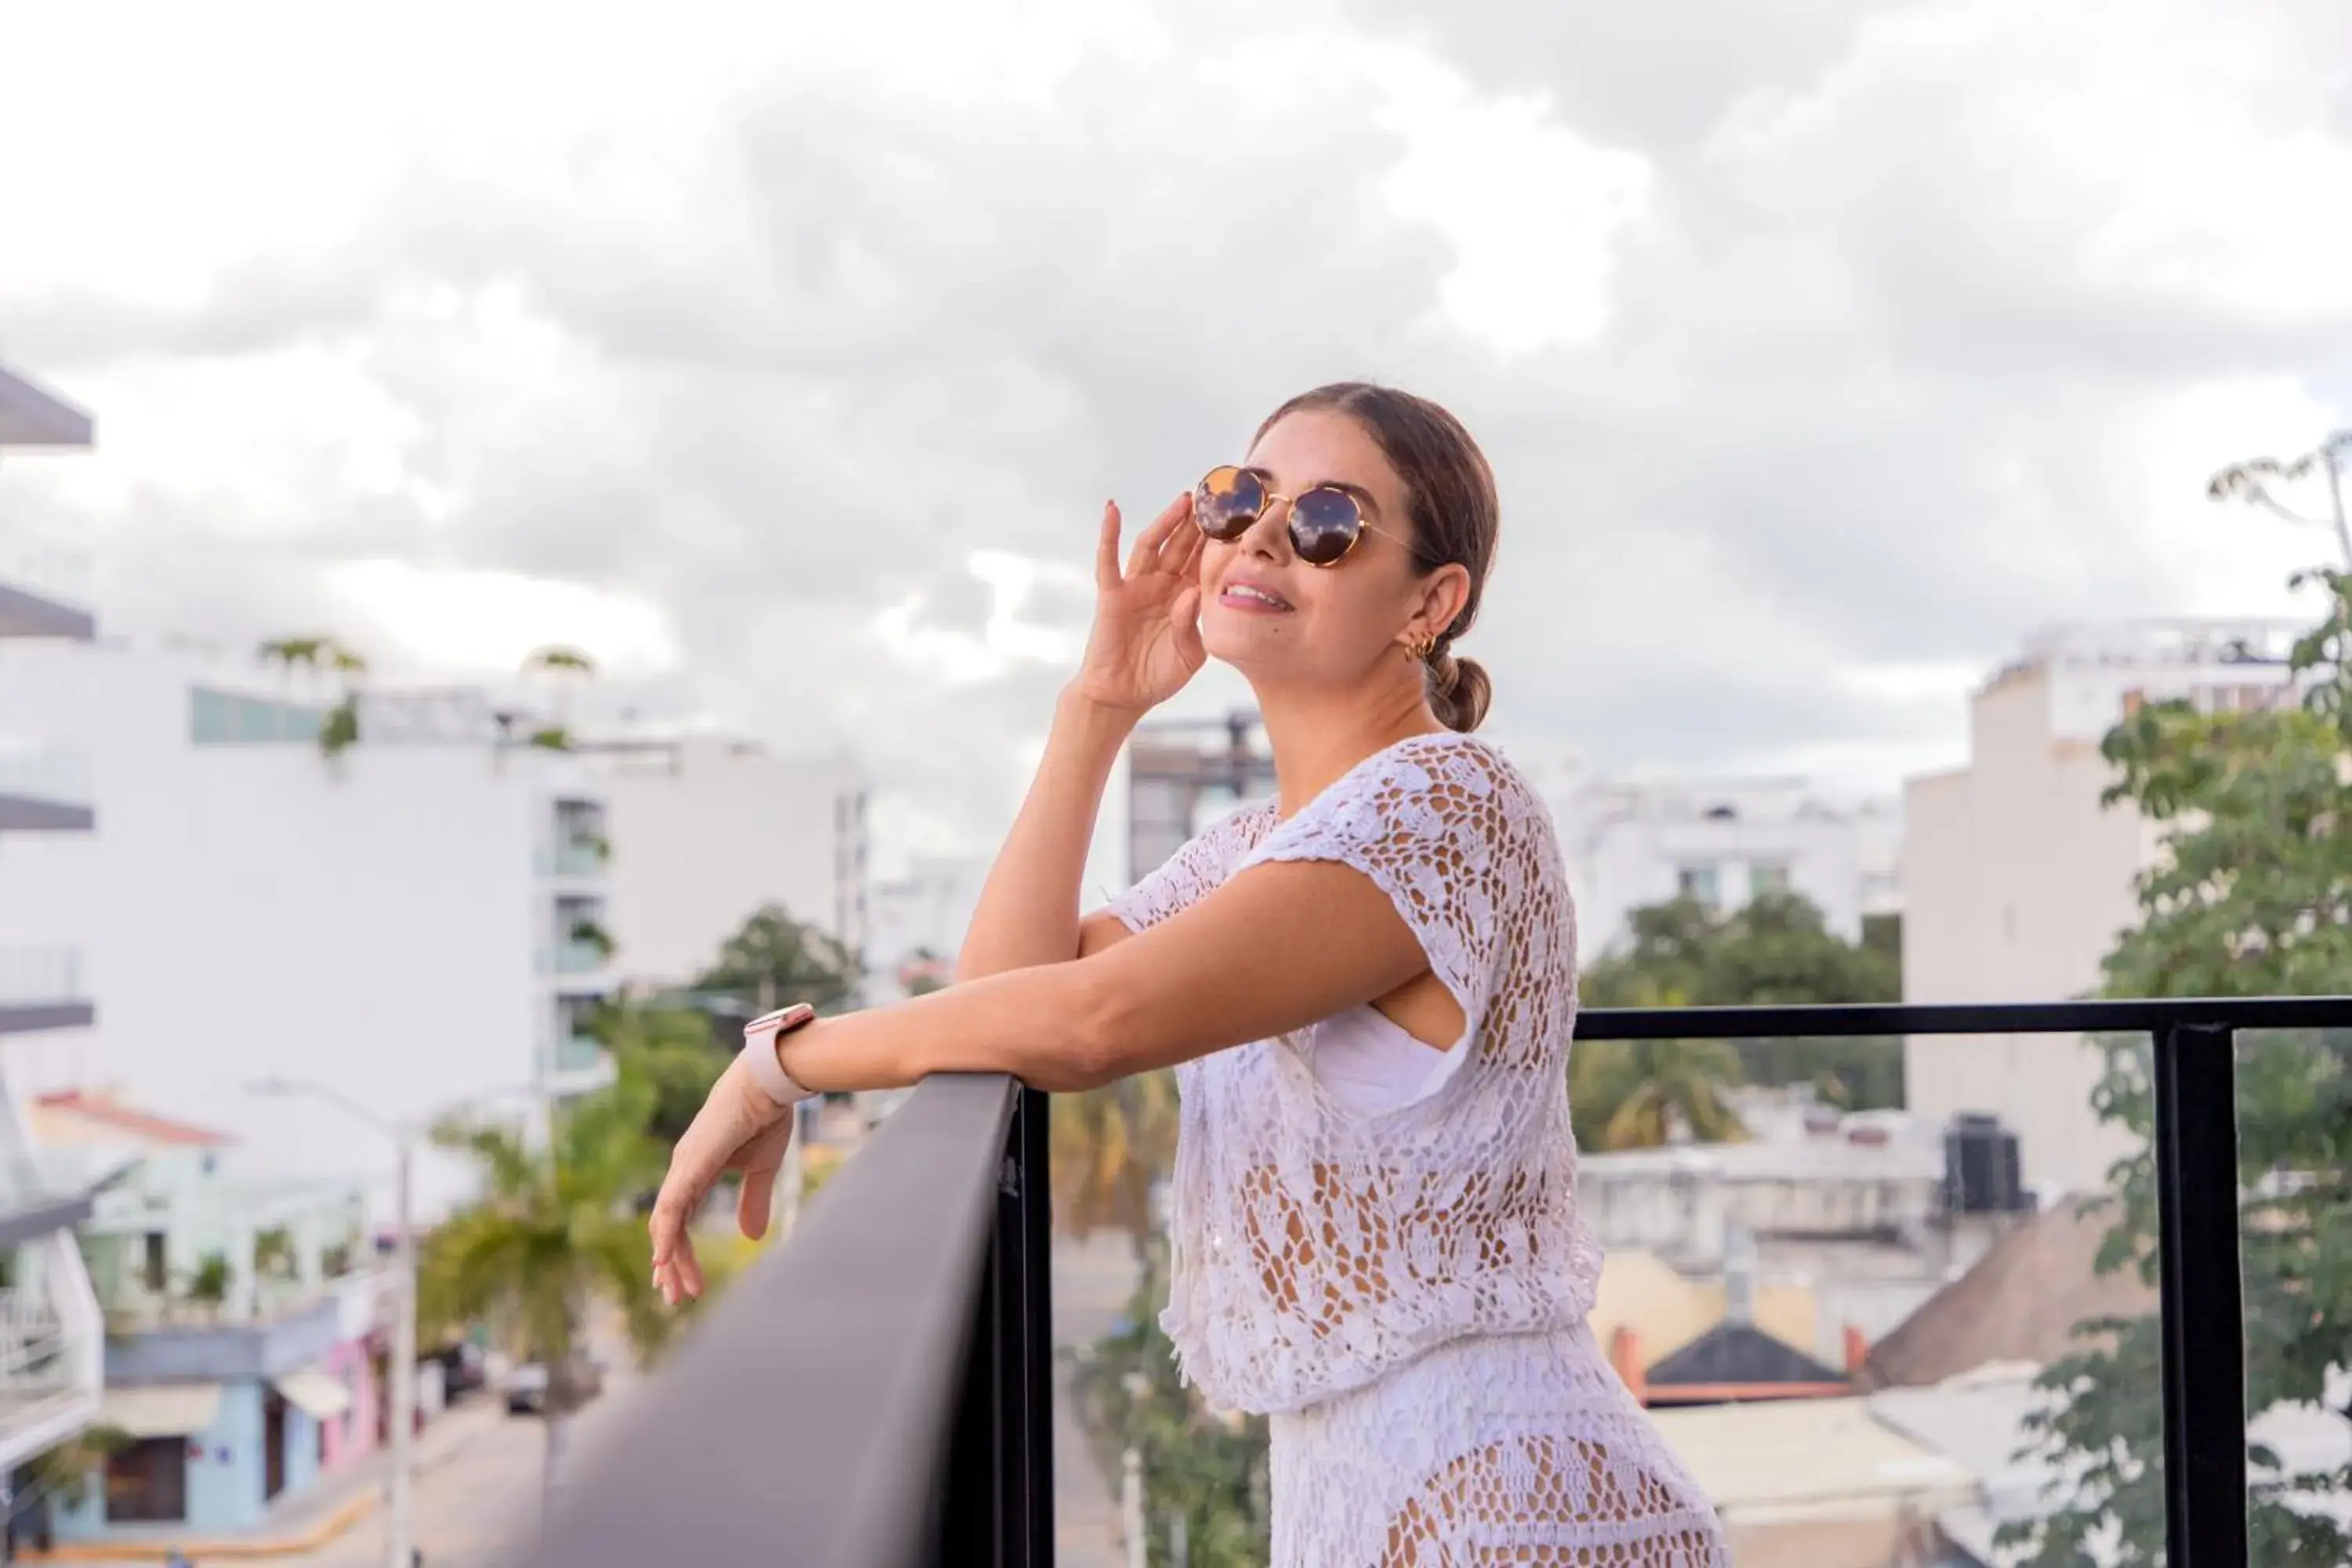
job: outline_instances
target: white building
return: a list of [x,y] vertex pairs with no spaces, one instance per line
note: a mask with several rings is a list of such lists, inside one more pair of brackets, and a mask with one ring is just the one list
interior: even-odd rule
[[1858,941],[1864,915],[1892,912],[1902,906],[1895,872],[1900,826],[1891,804],[1841,805],[1818,794],[1803,781],[1790,779],[1614,781],[1570,763],[1541,781],[1553,810],[1578,904],[1580,953],[1589,963],[1628,938],[1633,911],[1687,896],[1726,913],[1769,891],[1793,890],[1819,908],[1830,931]]
[[[29,1088],[22,1054],[57,1032],[84,1030],[96,1016],[68,917],[47,902],[39,882],[19,878],[21,863],[50,847],[51,839],[84,840],[95,823],[85,761],[62,731],[40,723],[17,724],[0,708],[0,1479],[13,1482],[19,1466],[84,1429],[98,1410],[104,1350],[104,1321],[71,1228],[92,1212],[88,1189],[47,1168],[36,1156],[24,1107]],[[88,638],[95,629],[81,562],[60,552],[38,552],[9,534],[0,512],[0,679],[18,668],[32,640]],[[0,368],[0,449],[28,445],[86,448],[93,434],[89,417]]]
[[[2189,699],[2208,710],[2268,705],[2288,690],[2285,654],[2300,627],[2277,622],[2167,621],[2065,627],[2042,636],[1972,699],[1968,765],[1911,781],[1906,793],[1904,972],[1906,1002],[2056,1001],[2084,995],[2102,984],[2101,962],[2137,917],[2133,881],[2157,851],[2155,833],[2130,807],[2101,807],[2114,772],[2099,753],[2102,738],[2134,702]],[[2104,1060],[2074,1037],[1913,1039],[1906,1044],[1907,1105],[1936,1123],[1961,1111],[1992,1112],[2020,1133],[2024,1180],[2079,1191],[2102,1190],[2126,1141],[2089,1105]]]
[[618,973],[632,983],[684,984],[709,966],[724,941],[763,905],[779,904],[795,920],[824,931],[856,952],[868,943],[866,778],[856,761],[845,755],[782,755],[740,738],[711,736],[583,741],[581,751],[609,811],[613,841],[622,848],[611,868],[611,920]]
[[[606,952],[611,832],[600,781],[575,757],[499,740],[485,704],[467,692],[387,696],[361,705],[362,740],[331,757],[320,742],[333,695],[325,678],[288,678],[172,649],[50,641],[0,660],[0,726],[58,737],[89,758],[101,827],[82,843],[33,843],[9,858],[0,943],[41,935],[77,942],[100,1005],[95,1026],[40,1042],[27,1062],[44,1089],[124,1085],[142,1101],[238,1135],[259,1167],[344,1172],[389,1167],[390,1150],[328,1110],[248,1092],[261,1077],[317,1080],[388,1117],[418,1116],[466,1101],[507,1115],[607,1080],[611,1066],[583,1029],[591,1009],[613,986]],[[419,1203],[427,1214],[466,1191],[465,1168],[437,1155],[419,1163]]]
[[877,882],[872,890],[866,970],[882,994],[889,994],[921,969],[936,970],[936,979],[950,973],[992,861],[987,857],[913,857],[903,875]]

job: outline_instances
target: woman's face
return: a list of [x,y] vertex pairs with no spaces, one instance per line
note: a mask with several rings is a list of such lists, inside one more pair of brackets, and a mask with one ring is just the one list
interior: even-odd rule
[[1286,499],[1318,485],[1335,484],[1354,492],[1370,526],[1339,564],[1320,569],[1297,560],[1288,537],[1289,502],[1278,500],[1240,539],[1206,542],[1202,555],[1201,629],[1206,652],[1245,672],[1340,682],[1360,675],[1391,649],[1423,605],[1429,587],[1408,547],[1412,533],[1405,485],[1370,435],[1349,415],[1327,410],[1304,410],[1286,416],[1265,432],[1243,461],[1272,476],[1272,489]]

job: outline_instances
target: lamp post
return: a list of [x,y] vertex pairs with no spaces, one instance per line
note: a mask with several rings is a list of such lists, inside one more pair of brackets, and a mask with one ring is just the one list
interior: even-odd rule
[[[2330,434],[2314,449],[2291,458],[2259,458],[2231,465],[2216,474],[2209,483],[2208,497],[2215,500],[2240,499],[2259,506],[2287,521],[2303,525],[2333,528],[2347,570],[2352,570],[2352,522],[2348,522],[2343,487],[2347,469],[2352,468],[2352,428]],[[2281,504],[2268,492],[2271,480],[2299,481],[2316,473],[2324,478],[2332,511],[2328,518],[2309,518]]]
[[[442,1116],[482,1096],[468,1097],[421,1120],[403,1123],[383,1116],[326,1085],[309,1080],[265,1079],[249,1085],[251,1092],[264,1096],[309,1098],[328,1103],[388,1137],[394,1145],[394,1257],[396,1290],[390,1368],[392,1471],[387,1503],[386,1557],[389,1568],[411,1568],[414,1547],[413,1500],[415,1410],[417,1267],[413,1221],[413,1170],[415,1139]],[[519,1086],[509,1092],[538,1093],[532,1086]]]

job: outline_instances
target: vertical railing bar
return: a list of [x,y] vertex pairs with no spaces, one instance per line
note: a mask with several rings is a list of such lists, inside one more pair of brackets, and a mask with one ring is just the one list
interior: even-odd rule
[[933,1563],[946,1568],[995,1568],[997,1562],[998,1435],[995,1378],[1001,1247],[992,1234],[973,1297],[973,1322],[966,1342],[961,1385],[952,1423]]
[[1026,1443],[1028,1237],[1022,1218],[1026,1181],[1023,1166],[1028,1089],[1015,1086],[1000,1163],[994,1236],[996,1314],[991,1345],[994,1380],[993,1436],[996,1459],[993,1542],[996,1568],[1022,1568],[1028,1562],[1030,1521],[1027,1496],[1032,1483]]
[[2175,1024],[2154,1040],[2154,1149],[2159,1229],[2160,1354],[2168,1564],[2173,1568],[2246,1568],[2248,1560],[2245,1352],[2241,1251],[2234,1030],[2225,1026]]
[[1054,1358],[1051,1278],[1050,1099],[1045,1092],[1023,1087],[1017,1118],[1019,1198],[1024,1245],[1024,1316],[1028,1351],[1024,1373],[1027,1468],[1028,1556],[1025,1568],[1054,1568],[1055,1550]]

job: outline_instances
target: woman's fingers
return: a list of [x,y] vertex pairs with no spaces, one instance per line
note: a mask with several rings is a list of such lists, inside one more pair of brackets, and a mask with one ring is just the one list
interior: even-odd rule
[[1099,533],[1097,558],[1097,591],[1107,592],[1116,589],[1121,582],[1118,548],[1121,518],[1115,501],[1107,501]]
[[1197,668],[1206,658],[1199,621],[1202,600],[1201,590],[1195,585],[1181,590],[1171,606],[1171,626],[1176,647],[1189,668]]
[[1129,554],[1128,574],[1132,576],[1164,564],[1164,548],[1189,514],[1190,495],[1179,495],[1139,537]]
[[746,1238],[756,1241],[766,1234],[772,1213],[774,1172],[754,1170],[745,1172],[738,1194],[738,1222],[740,1232]]
[[1192,526],[1192,496],[1188,492],[1179,498],[1161,517],[1171,531],[1162,536],[1157,563],[1162,572],[1182,572],[1188,560],[1192,559],[1203,536],[1197,527]]
[[[1189,582],[1197,581],[1200,564],[1208,537],[1196,527],[1185,527],[1170,551],[1163,553],[1162,566]],[[1186,497],[1185,511],[1188,521],[1191,514],[1191,497]]]

